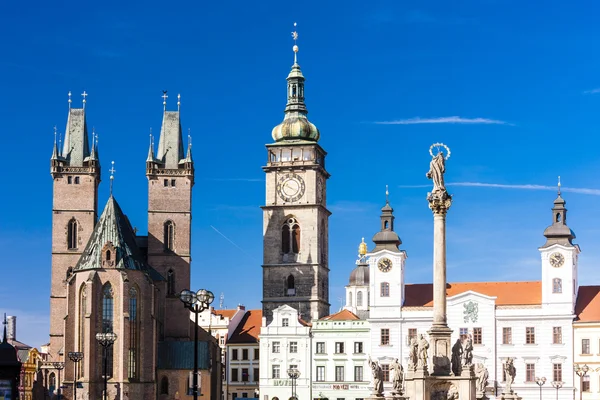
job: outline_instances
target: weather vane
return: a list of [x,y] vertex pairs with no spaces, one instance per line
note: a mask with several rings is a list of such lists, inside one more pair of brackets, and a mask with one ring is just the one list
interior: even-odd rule
[[111,169],[108,171],[111,173],[110,178],[110,193],[112,196],[113,188],[114,174],[116,171],[114,167],[115,162],[113,161],[111,161]]
[[[298,34],[296,30],[295,30],[291,33],[294,41],[293,52],[294,50],[294,63],[297,63],[297,54],[299,49],[297,45]],[[295,23],[294,21],[294,27],[298,26],[297,25],[296,21]]]
[[167,91],[168,90],[163,90],[163,96],[162,94],[163,102],[163,106],[165,112],[166,110],[166,99],[168,98]]

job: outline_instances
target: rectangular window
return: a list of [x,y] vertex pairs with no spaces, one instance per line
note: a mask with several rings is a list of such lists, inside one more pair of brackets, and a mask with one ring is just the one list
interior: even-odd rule
[[325,380],[325,366],[317,366],[316,369],[316,381],[320,382],[324,382]]
[[390,372],[389,365],[387,364],[382,364],[381,367],[383,375],[383,381],[385,382],[389,382],[390,380]]
[[553,281],[553,293],[562,293],[562,280],[559,278],[554,278]]
[[294,341],[292,342],[290,342],[290,353],[297,353],[298,351],[298,343]]
[[502,333],[503,331],[503,335],[502,342],[504,344],[512,344],[512,328],[510,327],[504,327]]
[[554,364],[553,365],[553,381],[557,382],[561,382],[562,380],[562,364],[556,363]]
[[258,382],[259,380],[259,368],[253,368],[253,380],[254,382]]
[[232,349],[232,358],[230,359],[234,360],[238,360],[238,349]]
[[535,344],[535,327],[526,327],[526,344]]
[[582,354],[586,355],[591,354],[590,347],[590,340],[588,339],[582,339],[582,349],[581,354]]
[[479,328],[473,328],[473,344],[481,345],[482,343],[482,328],[478,327]]
[[168,183],[169,183],[168,179],[164,179],[164,187],[168,187]]
[[237,368],[231,368],[231,381],[234,382],[235,382],[239,381],[238,370]]
[[338,354],[343,354],[344,352],[344,342],[335,342],[335,353]]
[[284,327],[288,327],[289,325],[289,318],[282,318],[282,326]]
[[248,398],[248,394],[249,393],[246,392],[242,393],[242,398]]
[[260,356],[259,357],[260,353],[259,349],[254,349],[254,360],[259,360]]
[[221,347],[223,347],[225,344],[225,337],[223,336],[219,338],[219,342]]
[[361,342],[354,342],[354,353],[357,354],[362,354],[363,352],[363,343]]
[[389,329],[387,328],[382,328],[380,332],[380,344],[383,345],[389,345],[390,343],[390,336]]
[[534,382],[535,380],[535,364],[528,364],[530,363],[526,364],[526,382]]
[[242,360],[246,360],[250,359],[248,358],[249,354],[248,353],[248,349],[242,349]]
[[280,342],[273,342],[272,351],[274,353],[280,353]]
[[338,382],[344,382],[344,366],[335,366],[335,381]]
[[242,382],[248,382],[249,380],[249,369],[247,368],[242,368],[242,374],[241,379],[242,377]]
[[354,369],[354,381],[357,382],[362,382],[363,380],[363,367],[361,366],[355,366]]
[[317,342],[316,345],[316,354],[325,354],[325,342]]
[[553,344],[562,344],[562,328],[560,327],[553,327]]
[[461,340],[465,340],[468,336],[468,328],[459,328],[459,332],[460,338]]
[[[234,400],[238,397],[236,392],[232,392],[232,400]],[[193,394],[193,390],[191,394],[190,392],[190,395]]]
[[171,186],[175,187],[176,185],[176,181],[175,179],[171,179]]
[[409,328],[408,331],[407,340],[407,344],[409,347],[413,338],[416,339],[417,337],[417,329],[413,328]]
[[387,282],[382,282],[380,285],[380,297],[388,297],[390,296],[389,291],[389,283]]
[[280,365],[273,365],[272,368],[272,378],[275,379],[279,379],[280,377]]
[[584,392],[590,392],[590,376],[588,375],[584,375],[586,376],[583,376],[582,385],[582,389],[580,389]]

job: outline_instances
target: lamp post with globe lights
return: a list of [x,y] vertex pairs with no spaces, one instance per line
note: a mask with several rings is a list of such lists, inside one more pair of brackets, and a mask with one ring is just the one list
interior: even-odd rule
[[297,400],[296,385],[296,380],[299,378],[300,374],[299,370],[296,368],[289,368],[287,371],[289,377],[290,377],[291,381],[292,391],[292,395],[289,400]]
[[583,386],[583,378],[587,373],[589,371],[589,367],[585,364],[582,366],[578,364],[574,364],[574,371],[580,378],[580,384],[579,388],[580,394],[580,400],[582,400]]
[[536,384],[539,386],[540,390],[540,400],[542,400],[542,387],[546,382],[546,378],[544,377],[536,377],[535,380]]
[[196,292],[194,292],[187,289],[180,292],[180,299],[186,308],[193,312],[195,315],[194,321],[195,321],[194,327],[195,331],[194,338],[194,363],[193,386],[193,399],[198,400],[198,314],[207,309],[214,300],[214,295],[212,292],[205,289],[201,289]]
[[554,381],[553,380],[552,385],[556,390],[556,400],[558,400],[558,392],[561,387],[562,389],[562,387],[564,383],[561,381]]
[[83,353],[81,352],[68,352],[68,356],[70,360],[74,363],[74,369],[73,390],[73,399],[77,398],[76,394],[77,386],[78,364],[83,358]]
[[53,362],[53,367],[58,371],[57,390],[57,399],[60,400],[61,398],[61,372],[64,368],[64,363],[62,362]]
[[107,332],[103,333],[96,333],[96,339],[103,348],[103,362],[104,384],[104,400],[107,400],[107,394],[108,364],[108,348],[115,342],[117,338],[117,334],[113,332]]

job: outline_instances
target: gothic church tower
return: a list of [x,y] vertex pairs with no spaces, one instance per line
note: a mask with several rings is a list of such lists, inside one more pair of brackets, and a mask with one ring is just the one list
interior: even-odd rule
[[[273,129],[272,136],[276,143],[267,144],[268,160],[263,169],[266,174],[266,202],[263,208],[263,315],[270,324],[273,309],[286,304],[298,310],[301,318],[308,321],[329,315],[328,290],[329,286],[328,249],[328,218],[331,213],[326,207],[326,182],[330,175],[325,168],[325,152],[318,143],[320,132],[307,118],[307,109],[304,102],[304,77],[295,57],[295,61],[287,78],[287,103],[283,122]],[[298,52],[298,47],[294,45],[294,53]]]
[[55,139],[51,160],[51,173],[53,181],[51,288],[50,295],[50,346],[49,350],[52,361],[63,361],[66,356],[64,352],[65,320],[67,313],[67,281],[79,259],[94,229],[97,217],[98,186],[100,182],[100,166],[97,156],[97,148],[93,141],[90,149],[86,119],[86,93],[84,92],[83,108],[71,108],[71,95],[69,91],[69,112],[62,146],[58,146]]

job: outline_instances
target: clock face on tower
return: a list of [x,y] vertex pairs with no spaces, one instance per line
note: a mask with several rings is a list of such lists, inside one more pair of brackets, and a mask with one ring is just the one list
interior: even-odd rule
[[392,266],[392,262],[390,259],[386,258],[383,258],[378,261],[378,267],[380,271],[384,272],[388,272],[391,270]]
[[289,173],[281,176],[277,184],[277,192],[280,198],[286,202],[294,202],[299,200],[304,195],[305,189],[305,185],[304,181],[301,176],[293,173]]
[[550,255],[549,260],[550,264],[554,267],[557,268],[562,266],[564,262],[564,257],[560,252],[555,252]]

